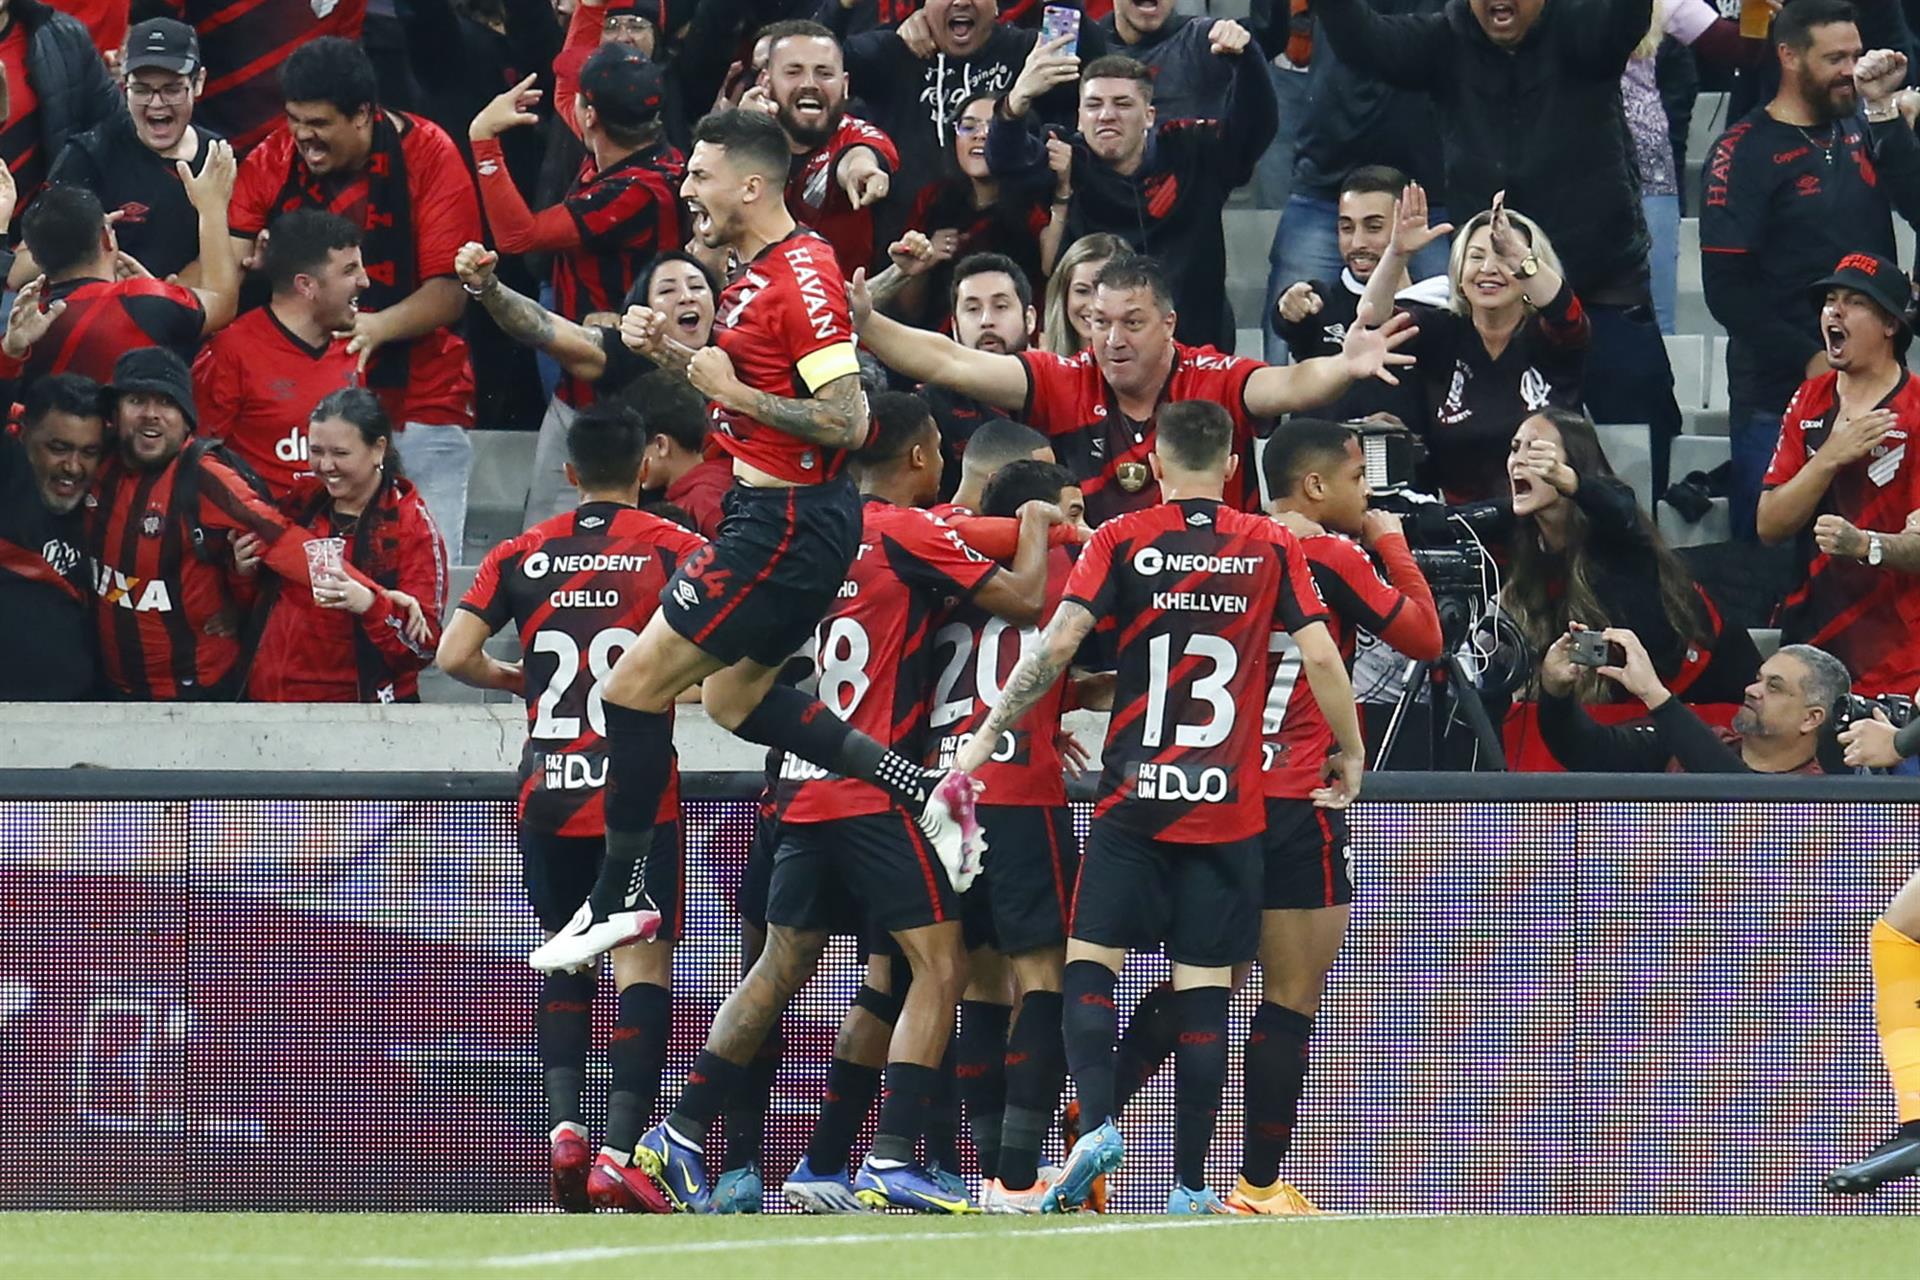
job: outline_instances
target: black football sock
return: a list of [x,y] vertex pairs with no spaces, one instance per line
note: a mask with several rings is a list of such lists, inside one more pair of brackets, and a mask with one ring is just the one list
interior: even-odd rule
[[725,1114],[726,1151],[723,1172],[762,1162],[766,1118],[784,1046],[781,1030],[777,1025],[749,1064],[735,1092],[728,1102]]
[[1007,1005],[978,1001],[962,1001],[960,1026],[954,1044],[955,1079],[966,1107],[967,1123],[975,1144],[981,1179],[997,1177],[1008,1090],[1006,1065],[1008,1028],[1012,1011]]
[[1245,1094],[1245,1130],[1241,1176],[1254,1187],[1267,1187],[1277,1181],[1282,1164],[1289,1151],[1308,1068],[1309,1043],[1314,1019],[1278,1004],[1262,1001],[1249,1027],[1244,1056]]
[[641,899],[659,804],[671,775],[673,760],[672,722],[670,715],[642,712],[608,703],[605,710],[608,769],[605,790],[606,856],[590,898],[596,920],[633,908]]
[[1174,1003],[1179,1023],[1176,1084],[1175,1169],[1178,1184],[1194,1191],[1207,1187],[1206,1166],[1227,1071],[1227,1014],[1231,991],[1228,987],[1207,987],[1175,992]]
[[542,976],[536,1018],[536,1051],[543,1068],[551,1125],[583,1123],[582,1098],[590,1039],[591,1006],[596,984],[594,973],[550,972]]
[[1113,1118],[1115,1097],[1115,1044],[1117,1033],[1117,1014],[1114,1002],[1116,975],[1099,962],[1080,960],[1067,963],[1063,976],[1063,1036],[1068,1067],[1073,1078],[1079,1105],[1082,1136]]
[[817,1175],[835,1175],[848,1168],[852,1147],[880,1089],[882,1070],[836,1057],[830,1063],[824,1094],[806,1154],[807,1165]]
[[689,1072],[682,1094],[667,1123],[678,1135],[696,1146],[704,1144],[708,1127],[720,1113],[747,1070],[746,1066],[731,1062],[703,1047]]
[[1039,1155],[1064,1086],[1066,1064],[1062,1028],[1062,996],[1059,992],[1033,991],[1026,994],[1008,1040],[1005,1059],[1006,1107],[998,1165],[1000,1181],[1007,1190],[1026,1190],[1036,1180]]
[[834,715],[820,700],[790,686],[775,685],[735,730],[736,735],[750,742],[784,750],[843,777],[862,780],[879,786],[916,815],[924,806],[939,773],[887,749],[881,743]]
[[1174,1012],[1173,991],[1169,983],[1161,983],[1147,993],[1133,1011],[1119,1046],[1116,1061],[1116,1114],[1122,1112],[1135,1095],[1147,1084],[1173,1054],[1178,1040],[1179,1028]]
[[959,1166],[957,1143],[960,1114],[959,1096],[956,1084],[956,1048],[951,1038],[942,1062],[936,1070],[936,1085],[928,1100],[924,1124],[926,1164],[930,1166],[936,1164],[949,1171],[957,1171]]
[[604,1146],[612,1151],[630,1153],[654,1109],[665,1064],[670,1033],[671,1001],[667,988],[650,983],[637,983],[619,991],[617,1017],[608,1048],[611,1076]]
[[941,1068],[902,1062],[890,1062],[886,1069],[886,1088],[871,1154],[874,1159],[903,1163],[911,1163],[917,1141],[924,1131],[940,1085]]

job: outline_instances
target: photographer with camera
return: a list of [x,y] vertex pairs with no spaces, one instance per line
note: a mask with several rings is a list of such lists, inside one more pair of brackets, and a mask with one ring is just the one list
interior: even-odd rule
[[[1512,438],[1506,467],[1516,528],[1508,577],[1500,602],[1525,637],[1529,654],[1543,653],[1577,618],[1590,626],[1614,625],[1640,636],[1659,680],[1681,701],[1697,704],[1738,702],[1761,659],[1745,627],[1725,625],[1720,611],[1667,545],[1627,484],[1615,477],[1591,420],[1576,411],[1549,407],[1526,419]],[[1575,681],[1582,701],[1622,700],[1621,688],[1590,671]]]
[[1912,626],[1920,601],[1920,535],[1903,532],[1906,515],[1920,506],[1920,467],[1908,450],[1910,434],[1920,430],[1920,389],[1903,364],[1912,339],[1909,280],[1892,260],[1855,252],[1814,287],[1821,297],[1820,332],[1830,370],[1802,383],[1788,408],[1756,516],[1759,538],[1773,545],[1798,537],[1803,579],[1784,601],[1779,618],[1783,639],[1827,647],[1859,675],[1853,687],[1861,694],[1908,693],[1920,682],[1920,639]]
[[[1835,705],[1848,694],[1849,678],[1845,666],[1825,651],[1806,645],[1787,645],[1761,664],[1730,729],[1715,729],[1704,722],[1660,681],[1645,646],[1632,631],[1618,628],[1590,630],[1575,622],[1544,654],[1539,671],[1541,732],[1554,758],[1574,772],[1822,773],[1817,750]],[[1628,726],[1599,725],[1577,702],[1575,692],[1581,666],[1615,682],[1647,707],[1649,719]]]

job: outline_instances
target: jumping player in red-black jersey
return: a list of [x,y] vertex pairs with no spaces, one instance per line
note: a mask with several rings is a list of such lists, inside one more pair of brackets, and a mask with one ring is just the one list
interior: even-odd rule
[[[1163,410],[1150,460],[1166,502],[1103,524],[1083,552],[1040,644],[1018,663],[992,715],[953,761],[961,781],[985,764],[998,741],[1055,682],[1095,626],[1116,632],[1116,687],[1093,823],[1074,900],[1063,985],[1064,1039],[1085,1127],[1041,1211],[1073,1209],[1087,1200],[1095,1178],[1120,1167],[1124,1147],[1114,1123],[1115,982],[1128,950],[1165,943],[1180,1003],[1175,1168],[1170,1213],[1227,1212],[1205,1181],[1205,1160],[1226,1071],[1226,1015],[1234,965],[1253,959],[1258,945],[1262,826],[1261,722],[1268,681],[1268,633],[1277,622],[1295,637],[1309,684],[1326,710],[1342,752],[1330,762],[1335,776],[1314,798],[1342,807],[1358,792],[1365,752],[1347,675],[1299,543],[1267,516],[1233,511],[1221,499],[1235,466],[1232,419],[1218,404],[1186,401]],[[943,779],[937,798],[955,789]]]
[[[890,751],[796,689],[775,686],[779,670],[832,604],[861,539],[861,503],[843,470],[847,452],[864,444],[870,427],[841,275],[826,243],[796,227],[781,198],[789,159],[785,132],[761,112],[733,110],[711,114],[699,124],[683,190],[697,240],[745,262],[718,302],[712,345],[694,352],[668,336],[667,317],[641,305],[629,309],[621,323],[624,343],[687,379],[713,403],[713,443],[733,457],[735,481],[719,537],[677,573],[636,644],[623,655],[605,681],[609,753],[608,855],[600,880],[574,922],[529,957],[537,969],[570,968],[617,944],[649,934],[657,917],[648,903],[628,896],[647,859],[656,800],[666,783],[672,751],[670,712],[677,694],[698,683],[709,715],[750,741],[782,749],[842,776],[876,782],[921,819],[951,875],[977,836],[969,811],[956,822],[923,815],[935,778],[918,762]],[[698,1069],[728,1087],[730,1063]]]
[[[837,1174],[858,1203],[939,1212],[967,1212],[971,1204],[914,1164],[964,980],[964,952],[956,896],[971,879],[951,879],[918,825],[885,790],[859,779],[840,776],[789,755],[783,770],[781,827],[767,899],[767,939],[762,956],[718,1013],[684,1092],[666,1122],[641,1139],[649,1169],[678,1209],[698,1211],[707,1206],[701,1139],[727,1099],[725,1085],[737,1080],[795,992],[809,979],[848,900],[857,905],[868,927],[891,936],[913,972],[887,1048],[886,1092],[873,1148],[854,1179],[844,1170],[808,1170],[815,1179]],[[968,599],[1018,625],[1037,617],[1044,589],[1049,529],[1058,513],[1035,506],[1022,515],[1019,552],[1007,570],[968,547],[954,530],[913,505],[935,497],[942,465],[937,428],[918,397],[888,393],[875,399],[875,434],[853,462],[864,497],[861,539],[845,581],[815,634],[821,712],[873,734],[890,749],[918,759],[924,750],[934,622],[949,598]]]
[[1249,473],[1255,420],[1309,409],[1339,397],[1355,381],[1373,376],[1397,386],[1394,368],[1411,364],[1413,358],[1396,350],[1415,333],[1404,314],[1377,329],[1358,324],[1349,330],[1341,355],[1285,366],[1273,366],[1175,342],[1176,316],[1167,279],[1152,259],[1130,255],[1110,261],[1098,275],[1091,348],[1072,358],[1034,349],[1010,355],[968,349],[937,333],[915,329],[872,311],[862,274],[855,272],[853,310],[863,341],[884,364],[904,375],[989,403],[1053,439],[1057,452],[1084,489],[1090,521],[1097,526],[1119,514],[1152,506],[1161,499],[1148,465],[1158,413],[1169,403],[1207,399],[1225,407],[1235,426],[1234,448],[1243,470],[1227,478],[1228,505],[1251,511],[1257,487]]
[[[563,927],[590,892],[604,852],[606,755],[601,684],[605,674],[659,606],[659,590],[676,569],[706,544],[699,536],[637,508],[645,426],[631,410],[605,404],[588,408],[570,425],[568,474],[583,497],[577,510],[541,523],[492,549],[442,636],[437,662],[457,680],[524,696],[531,725],[521,764],[518,813],[525,883],[537,920],[549,935]],[[671,771],[657,808],[657,854],[646,863],[647,895],[662,908],[663,922],[651,941],[622,946],[611,953],[619,1006],[608,1051],[612,1073],[605,1141],[590,1170],[582,1101],[596,975],[591,969],[543,974],[535,1023],[550,1111],[554,1200],[569,1212],[601,1207],[665,1212],[667,1205],[649,1179],[632,1166],[632,1149],[650,1117],[667,1051],[672,950],[681,926],[682,874],[677,778]],[[487,638],[516,623],[524,660],[505,664],[482,651]]]
[[[1271,633],[1271,676],[1263,723],[1266,826],[1262,839],[1265,868],[1259,955],[1263,994],[1245,1045],[1246,1130],[1239,1183],[1225,1201],[1235,1211],[1273,1215],[1312,1214],[1316,1207],[1278,1173],[1289,1149],[1308,1064],[1308,1046],[1325,981],[1345,936],[1353,888],[1343,813],[1313,803],[1334,736],[1313,692],[1300,681],[1301,657],[1294,638],[1283,629]],[[1274,515],[1313,524],[1300,541],[1344,661],[1351,665],[1359,629],[1364,629],[1411,657],[1438,659],[1443,639],[1433,598],[1393,514],[1369,510],[1364,455],[1352,430],[1338,423],[1295,417],[1274,432],[1261,458]],[[1121,1107],[1174,1051],[1173,991],[1164,985],[1147,994],[1129,1019],[1117,1066]],[[1245,967],[1234,974],[1237,987],[1251,972]]]

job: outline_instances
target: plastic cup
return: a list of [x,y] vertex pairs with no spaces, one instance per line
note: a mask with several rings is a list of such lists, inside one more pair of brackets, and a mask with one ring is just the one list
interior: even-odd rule
[[335,580],[345,577],[344,558],[346,544],[344,538],[334,537],[307,540],[304,544],[310,580],[316,601],[320,600],[320,585],[323,580]]
[[1744,39],[1764,39],[1768,34],[1773,14],[1771,7],[1763,0],[1742,0],[1739,23],[1739,34]]

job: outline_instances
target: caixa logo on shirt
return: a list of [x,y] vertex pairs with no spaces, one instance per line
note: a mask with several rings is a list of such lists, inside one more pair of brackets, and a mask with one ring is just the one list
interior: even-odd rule
[[550,791],[590,790],[603,788],[606,780],[608,765],[606,759],[570,754],[546,754],[543,758],[543,775],[544,789]]
[[128,576],[113,568],[102,565],[97,567],[95,585],[96,593],[107,603],[137,612],[171,612],[173,607],[166,581],[158,579],[149,580]]
[[1229,777],[1225,769],[1215,766],[1195,772],[1178,765],[1146,762],[1139,764],[1136,791],[1137,797],[1142,800],[1170,800],[1200,802],[1221,802],[1226,800],[1231,789]]

